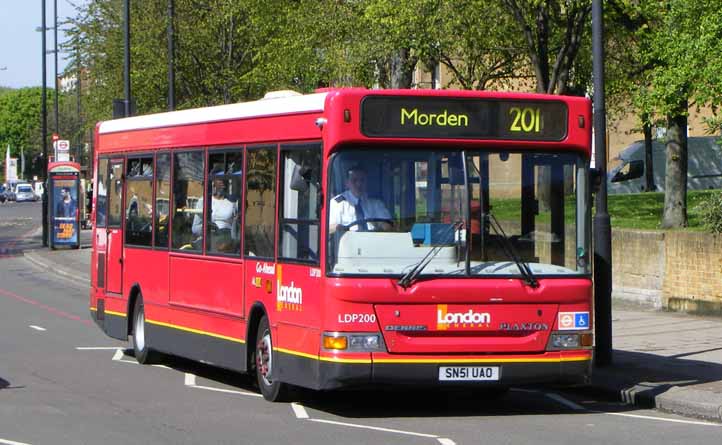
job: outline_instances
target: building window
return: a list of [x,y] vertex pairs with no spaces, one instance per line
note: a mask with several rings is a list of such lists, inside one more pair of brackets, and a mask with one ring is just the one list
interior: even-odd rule
[[[242,170],[243,162],[243,153],[241,148],[233,151],[213,152],[209,153],[207,185],[206,228],[206,254],[240,254],[240,227],[239,204],[241,199],[243,179]],[[193,233],[202,230],[202,221],[197,217],[194,221]]]
[[203,206],[202,199],[204,191],[203,183],[204,177],[204,151],[199,151],[175,153],[173,168],[173,202],[172,231],[171,236],[173,249],[194,252],[201,252],[203,247],[203,230],[193,233],[193,222],[196,217],[202,221],[203,215]]
[[169,237],[169,228],[170,188],[171,184],[170,179],[170,153],[160,153],[156,156],[155,183],[155,238],[154,245],[157,247],[167,249]]
[[279,218],[279,245],[278,254],[279,258],[318,263],[319,254],[319,213],[322,200],[321,191],[321,144],[304,144],[300,145],[281,145],[281,165],[282,191]]
[[152,243],[152,229],[153,207],[152,201],[153,187],[153,156],[147,156],[140,158],[129,158],[127,162],[126,185],[127,189],[126,194],[125,216],[126,220],[125,231],[125,241],[127,245],[146,246],[150,247]]
[[259,148],[249,148],[247,152],[247,166],[246,171],[247,179],[244,240],[244,255],[268,258],[273,258],[274,254],[275,235],[275,205],[276,173],[276,146]]

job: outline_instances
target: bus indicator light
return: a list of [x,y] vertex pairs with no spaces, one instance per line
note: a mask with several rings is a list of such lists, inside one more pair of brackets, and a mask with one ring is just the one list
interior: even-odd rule
[[347,349],[348,345],[347,338],[344,336],[336,336],[324,335],[323,340],[323,345],[325,349],[332,350],[343,350]]

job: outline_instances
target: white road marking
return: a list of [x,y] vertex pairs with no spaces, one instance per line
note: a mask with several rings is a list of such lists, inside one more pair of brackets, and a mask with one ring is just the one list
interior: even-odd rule
[[605,414],[617,416],[636,418],[649,420],[666,421],[666,422],[679,423],[695,425],[707,426],[722,427],[722,424],[712,423],[707,422],[686,420],[666,418],[660,417],[639,415],[623,413],[605,413]]
[[309,421],[334,425],[373,430],[377,431],[393,433],[412,436],[429,438],[438,439],[437,435],[419,433],[407,431],[378,427],[348,423],[321,419],[308,419]]
[[35,330],[40,331],[46,331],[46,329],[42,327],[34,325],[29,325],[29,327]]
[[453,440],[446,438],[438,438],[437,441],[443,445],[456,445],[456,444]]
[[662,421],[674,423],[680,423],[684,424],[705,426],[722,427],[722,424],[699,421],[676,419],[662,417],[641,415],[635,414],[606,412],[602,411],[588,410],[584,407],[557,394],[551,393],[545,393],[546,396],[572,409],[582,411],[588,411],[589,413],[600,414],[649,420]]
[[79,350],[121,350],[124,348],[120,347],[116,347],[77,347],[74,349]]
[[307,419],[310,417],[309,416],[305,408],[301,405],[294,402],[291,405],[293,411],[297,419]]
[[586,411],[586,408],[559,395],[554,393],[544,393],[545,396],[552,399],[561,404],[571,409],[579,411]]
[[224,389],[205,386],[196,384],[196,375],[189,373],[185,373],[184,382],[186,386],[194,388],[202,389],[215,392],[219,392],[229,394],[233,394],[246,396],[257,397],[262,397],[260,394],[243,391],[233,390]]
[[124,354],[123,350],[121,348],[117,348],[115,353],[112,359],[114,361],[122,361],[121,359],[123,358]]
[[30,445],[30,444],[14,441],[9,440],[0,438],[0,444],[13,445]]

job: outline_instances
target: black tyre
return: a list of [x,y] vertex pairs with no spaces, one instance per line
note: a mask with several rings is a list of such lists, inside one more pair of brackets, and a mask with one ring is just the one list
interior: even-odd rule
[[143,301],[141,296],[138,296],[134,304],[133,315],[131,345],[133,349],[136,360],[141,364],[151,364],[157,362],[159,359],[159,354],[151,349],[148,345],[145,326],[146,327]]
[[254,355],[255,372],[258,385],[261,393],[266,400],[273,402],[280,402],[288,400],[290,388],[288,384],[281,382],[274,378],[274,366],[276,355],[273,350],[273,346],[271,332],[267,316],[264,315],[259,324],[256,339],[256,347]]

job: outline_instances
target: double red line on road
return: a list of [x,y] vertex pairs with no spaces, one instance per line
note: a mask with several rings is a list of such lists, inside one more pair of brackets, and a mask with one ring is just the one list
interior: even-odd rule
[[33,305],[62,318],[81,322],[87,325],[92,325],[92,322],[79,316],[71,314],[56,308],[41,303],[28,297],[22,296],[4,289],[0,289],[0,295],[14,299],[21,302]]

